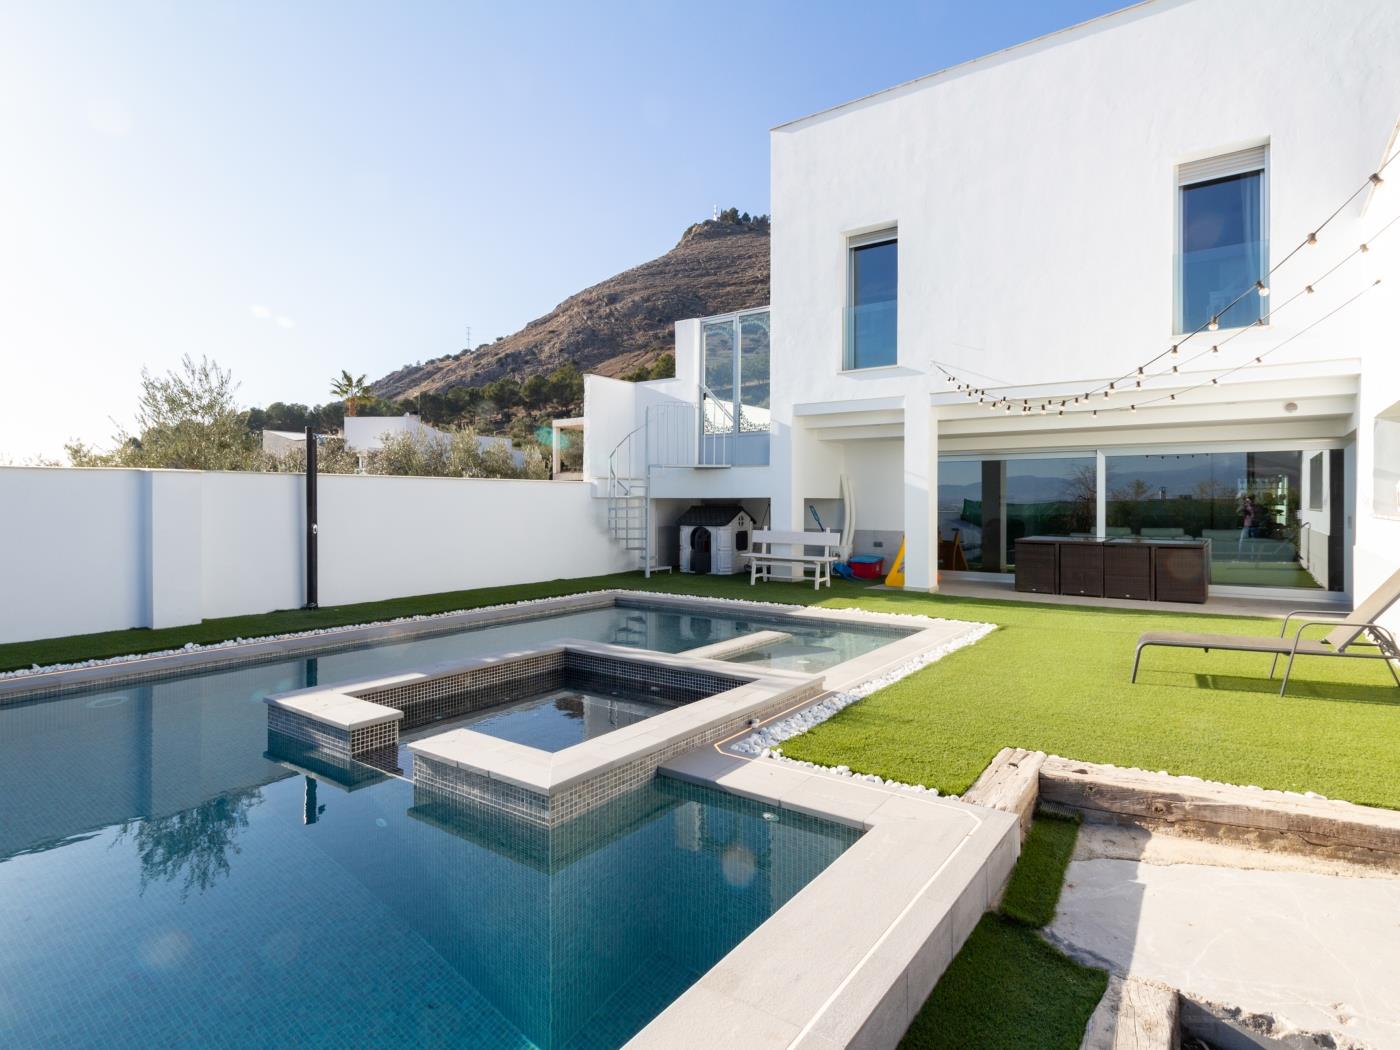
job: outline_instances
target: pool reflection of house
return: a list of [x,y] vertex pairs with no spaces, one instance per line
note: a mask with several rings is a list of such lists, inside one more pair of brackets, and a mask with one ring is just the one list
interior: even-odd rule
[[[215,820],[233,815],[221,798],[236,800],[266,785],[294,775],[291,769],[263,757],[267,739],[265,706],[259,700],[267,668],[256,665],[199,678],[137,684],[110,691],[47,699],[5,708],[6,734],[0,741],[0,858],[59,844],[71,837],[136,820],[159,820],[190,812],[191,818]],[[249,703],[229,705],[226,692],[246,678]],[[302,661],[302,685],[315,659]]]

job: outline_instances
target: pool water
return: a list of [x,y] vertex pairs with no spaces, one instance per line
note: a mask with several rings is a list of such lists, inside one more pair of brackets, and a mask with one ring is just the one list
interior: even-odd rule
[[449,728],[463,728],[549,752],[554,752],[676,708],[679,704],[657,703],[640,690],[633,696],[606,695],[566,688],[553,690],[545,695],[487,710],[451,723],[432,726],[432,733],[442,732]]
[[[661,778],[552,832],[444,801],[389,775],[319,780],[269,755],[264,695],[571,637],[677,651],[771,626],[763,622],[618,608],[258,664],[0,708],[0,1047],[336,1046],[618,1047],[850,845],[857,832]],[[891,640],[897,633],[836,630],[814,627],[798,660],[832,663]],[[580,730],[568,703],[534,715]]]

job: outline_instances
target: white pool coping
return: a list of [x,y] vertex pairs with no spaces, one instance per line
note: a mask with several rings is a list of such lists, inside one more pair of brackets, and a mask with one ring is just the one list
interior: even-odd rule
[[770,762],[749,760],[712,747],[695,750],[660,767],[662,774],[750,798],[775,807],[860,827],[866,831],[849,849],[715,965],[626,1045],[632,1050],[678,1050],[736,1046],[760,1050],[795,1048],[893,1048],[985,911],[998,899],[1019,854],[1019,824],[1012,814]]
[[[248,640],[240,639],[146,654],[137,654],[0,673],[0,704],[59,695],[100,685],[114,685],[303,654],[310,655],[379,642],[408,639],[532,619],[539,616],[620,606],[667,607],[683,612],[731,617],[746,613],[760,619],[831,622],[847,625],[860,624],[918,632],[939,624],[957,624],[962,622],[909,614],[885,614],[856,609],[833,610],[743,599],[707,598],[616,588],[483,607],[476,609],[285,634]],[[843,688],[840,673],[853,665],[866,666],[870,660],[906,641],[905,637],[825,672],[830,688]],[[887,667],[902,661],[881,661]]]
[[308,690],[302,693],[267,696],[264,701],[270,706],[293,712],[309,719],[348,732],[356,729],[403,719],[402,711],[357,698],[353,695],[325,690]]

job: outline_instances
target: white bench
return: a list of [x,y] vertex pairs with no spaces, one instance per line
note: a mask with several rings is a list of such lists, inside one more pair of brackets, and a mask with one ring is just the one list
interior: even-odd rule
[[[838,559],[834,553],[840,544],[840,535],[830,532],[754,530],[750,554],[751,586],[761,579],[770,581],[773,567],[797,568],[797,573],[790,578],[805,581],[808,567],[813,569],[814,588],[819,588],[823,583],[831,587],[831,567]],[[820,548],[821,553],[814,555],[805,553],[808,547]],[[790,548],[794,549],[794,553],[779,553]]]

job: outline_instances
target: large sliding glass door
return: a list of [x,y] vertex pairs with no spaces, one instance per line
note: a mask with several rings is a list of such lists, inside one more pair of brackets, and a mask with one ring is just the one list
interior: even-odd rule
[[1341,453],[1321,448],[1257,451],[1150,452],[1118,451],[1021,457],[943,457],[939,463],[938,510],[940,539],[959,541],[969,571],[1013,572],[1016,539],[1034,535],[1097,536],[1101,521],[1106,537],[1191,538],[1211,540],[1211,584],[1222,586],[1339,590],[1343,588],[1344,508],[1340,506]]
[[[1106,458],[1107,521],[1109,533],[1153,537],[1191,537],[1211,540],[1212,584],[1323,589],[1329,585],[1325,567],[1315,564],[1317,546],[1307,532],[1319,529],[1330,532],[1330,522],[1303,521],[1303,450],[1259,452],[1166,453],[1143,455],[1111,455]],[[1317,511],[1324,507],[1328,493],[1321,491],[1308,494]],[[1321,469],[1308,487],[1321,487]]]
[[939,469],[939,527],[942,538],[950,541],[956,536],[971,571],[1008,572],[1014,567],[1015,540],[1029,536],[1091,534],[1096,524],[1096,456],[1081,456],[964,460],[942,460]]

